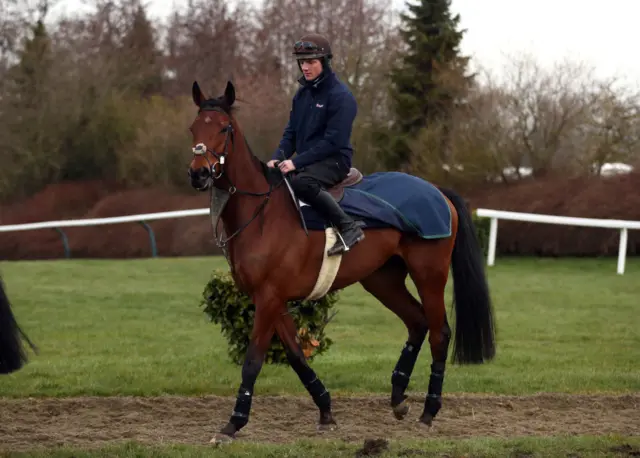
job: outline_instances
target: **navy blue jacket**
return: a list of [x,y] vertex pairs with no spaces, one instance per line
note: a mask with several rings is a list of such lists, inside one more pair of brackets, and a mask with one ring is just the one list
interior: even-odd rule
[[297,169],[301,168],[328,157],[335,157],[342,162],[345,167],[351,167],[353,150],[350,140],[353,124],[357,111],[356,101],[349,89],[331,70],[325,70],[326,75],[317,82],[310,84],[302,77],[299,81],[302,86],[296,93],[293,99],[289,120],[278,147],[272,158],[279,160],[284,160],[283,155],[289,160],[295,151],[297,156],[291,160]]

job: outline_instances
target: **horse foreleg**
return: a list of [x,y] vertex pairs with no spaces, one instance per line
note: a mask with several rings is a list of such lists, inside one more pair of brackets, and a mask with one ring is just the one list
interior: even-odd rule
[[274,318],[278,312],[273,303],[256,301],[256,309],[251,338],[242,369],[242,381],[237,394],[235,406],[229,421],[210,442],[215,443],[226,442],[234,438],[236,433],[246,426],[249,420],[250,413],[255,383],[262,368],[265,357],[275,330]]
[[331,398],[329,393],[322,382],[317,376],[314,370],[309,366],[299,343],[296,338],[296,327],[293,318],[287,313],[280,315],[280,319],[276,327],[277,332],[285,347],[287,358],[289,363],[298,376],[312,398],[319,410],[319,419],[318,428],[322,430],[332,430],[336,427],[336,423],[333,417],[331,409]]

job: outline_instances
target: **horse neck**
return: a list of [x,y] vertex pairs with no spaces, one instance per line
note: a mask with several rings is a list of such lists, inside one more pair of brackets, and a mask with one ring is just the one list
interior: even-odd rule
[[[226,233],[230,235],[244,226],[248,225],[242,232],[252,232],[264,224],[265,228],[271,222],[286,223],[291,212],[286,210],[283,192],[287,192],[285,185],[272,189],[268,203],[259,216],[255,216],[259,206],[264,202],[271,188],[262,168],[260,161],[250,151],[243,135],[235,122],[233,126],[235,134],[233,149],[228,155],[227,172],[229,176],[229,184],[236,188],[236,193],[231,196],[222,217]],[[263,195],[248,195],[244,193],[261,194]],[[260,221],[253,221],[249,223],[254,217]]]

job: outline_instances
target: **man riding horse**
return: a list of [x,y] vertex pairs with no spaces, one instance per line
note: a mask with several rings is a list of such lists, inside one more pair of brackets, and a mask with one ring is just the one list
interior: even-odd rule
[[[301,86],[293,98],[289,120],[277,149],[268,164],[269,168],[278,166],[284,174],[291,172],[291,185],[297,196],[331,222],[339,231],[341,236],[327,252],[329,256],[340,254],[364,239],[364,231],[339,205],[327,190],[347,177],[350,170],[353,151],[350,141],[353,123],[357,112],[356,100],[346,85],[336,76],[331,67],[332,51],[328,40],[320,34],[308,34],[294,44],[293,54],[303,75],[299,80]],[[290,160],[295,151],[296,156]]]
[[[391,377],[390,405],[396,419],[404,419],[409,411],[406,392],[421,347],[428,336],[432,365],[420,422],[430,426],[442,407],[443,384],[450,340],[454,338],[453,361],[465,364],[486,362],[496,356],[493,311],[482,250],[478,241],[473,219],[464,199],[453,190],[436,187],[423,179],[400,172],[386,172],[361,178],[360,191],[347,193],[341,201],[342,208],[361,208],[358,214],[379,221],[336,271],[329,290],[338,291],[358,282],[406,325],[408,335]],[[194,80],[191,94],[198,113],[190,126],[193,157],[188,169],[192,187],[198,191],[216,190],[226,194],[224,210],[218,213],[227,233],[229,261],[236,284],[256,304],[251,337],[232,414],[211,442],[218,444],[231,441],[249,423],[255,386],[272,338],[276,333],[286,349],[288,361],[318,408],[318,427],[325,432],[336,427],[330,393],[306,358],[298,340],[298,330],[286,304],[307,296],[314,290],[325,256],[319,249],[327,242],[321,227],[306,233],[286,189],[265,170],[250,148],[233,111],[235,88],[229,80],[222,95],[208,98]],[[352,95],[330,70],[331,48],[321,36],[307,35],[295,45],[294,52],[304,77],[292,103],[291,115],[278,150],[269,164],[277,176],[293,172],[293,184],[300,199],[320,210],[345,234],[346,243],[332,247],[332,255],[362,240],[362,232],[341,210],[332,195],[338,182],[349,178],[352,151],[349,138],[357,107]],[[445,294],[450,274],[454,277],[455,333],[448,323]],[[418,299],[407,287],[408,276],[416,288]],[[250,224],[261,216],[261,224]]]

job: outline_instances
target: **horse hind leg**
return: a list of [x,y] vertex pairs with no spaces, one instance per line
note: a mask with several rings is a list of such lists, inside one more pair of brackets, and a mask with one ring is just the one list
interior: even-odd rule
[[421,303],[406,289],[405,280],[408,272],[405,263],[399,258],[393,258],[380,269],[361,281],[364,289],[373,295],[386,307],[401,319],[407,328],[408,337],[392,373],[391,381],[392,385],[391,406],[395,417],[399,420],[404,419],[410,408],[405,392],[408,387],[413,370],[427,333],[427,323]]
[[424,410],[419,420],[430,426],[442,406],[442,393],[447,355],[451,337],[451,330],[447,319],[444,296],[445,288],[448,278],[448,259],[447,252],[450,252],[450,247],[444,240],[433,243],[425,242],[421,245],[411,247],[406,250],[410,275],[418,290],[422,303],[428,324],[429,334],[429,341],[432,357],[431,370],[427,394],[424,405]]

